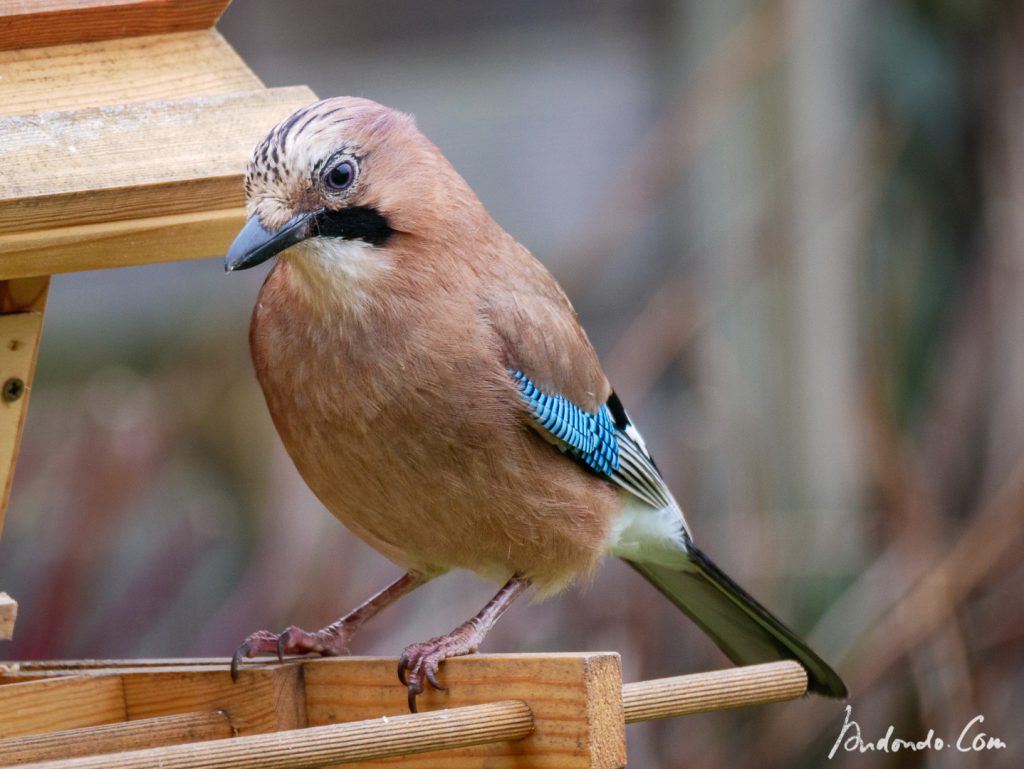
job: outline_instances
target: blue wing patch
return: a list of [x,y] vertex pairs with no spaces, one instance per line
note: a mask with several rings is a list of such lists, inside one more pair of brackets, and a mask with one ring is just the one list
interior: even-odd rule
[[523,401],[540,427],[556,439],[561,450],[600,476],[618,485],[655,508],[678,507],[639,435],[615,394],[594,414],[590,414],[560,394],[550,394],[540,391],[522,371],[509,370],[518,387]]
[[620,468],[620,451],[616,428],[607,406],[603,405],[596,414],[591,414],[576,405],[560,394],[551,395],[540,391],[523,372],[512,370],[511,374],[519,386],[522,399],[532,413],[539,425],[564,444],[564,450],[571,453],[597,473],[610,476]]

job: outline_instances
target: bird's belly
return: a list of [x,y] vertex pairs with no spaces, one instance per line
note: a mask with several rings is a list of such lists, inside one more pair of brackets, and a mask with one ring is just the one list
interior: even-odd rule
[[353,382],[369,381],[365,374],[312,381],[293,375],[276,382],[274,371],[260,376],[270,409],[284,444],[303,478],[325,506],[353,532],[390,559],[408,569],[430,574],[461,567],[499,581],[515,573],[528,575],[544,590],[557,590],[579,575],[590,572],[600,557],[618,498],[613,490],[586,473],[521,423],[497,418],[482,396],[452,409],[450,395],[407,388],[378,371],[374,386],[353,389]]

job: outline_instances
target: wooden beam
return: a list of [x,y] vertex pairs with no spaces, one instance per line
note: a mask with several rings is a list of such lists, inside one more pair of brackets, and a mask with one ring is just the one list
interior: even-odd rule
[[79,757],[230,738],[234,732],[227,715],[217,710],[158,717],[98,726],[56,731],[35,735],[0,740],[0,767],[53,760],[65,760]]
[[100,677],[68,677],[19,683],[6,683],[0,686],[0,738],[39,734],[44,732],[114,723],[125,720],[127,716],[121,682],[117,676]]
[[0,281],[0,389],[0,534],[2,530],[9,498],[35,371],[49,281],[49,276],[45,277]]
[[12,637],[17,614],[18,605],[6,592],[0,592],[0,640],[10,640]]
[[307,725],[301,666],[297,664],[279,665],[245,669],[237,682],[232,681],[226,664],[215,670],[207,667],[143,668],[121,671],[117,677],[122,683],[127,718],[132,720],[198,711],[219,710],[227,714],[237,734],[242,735],[301,728]]
[[67,227],[6,235],[0,233],[0,279],[142,265],[223,255],[245,221],[245,209],[238,207],[194,213]]
[[[526,701],[534,717],[534,732],[520,743],[499,742],[403,759],[403,769],[467,769],[486,766],[490,769],[511,769],[524,766],[544,766],[553,769],[611,769],[625,765],[625,739],[618,654],[547,654],[477,655],[447,660],[439,675],[447,691],[426,690],[419,698],[420,711],[467,706],[507,699]],[[397,716],[407,713],[406,690],[396,681],[394,658],[336,658],[304,661],[307,718],[310,726]],[[360,762],[352,766],[365,767],[385,766],[384,762]]]
[[57,45],[207,28],[213,26],[231,0],[95,0],[6,0],[0,7],[0,50]]
[[17,115],[219,94],[260,89],[264,85],[216,30],[113,40],[99,43],[66,45],[35,49],[0,51],[0,115]]
[[316,99],[306,87],[292,87],[80,110],[0,118],[0,213],[0,233],[192,213],[241,206],[244,202],[241,178],[254,145],[271,127],[298,108]]
[[0,738],[15,737],[63,729],[71,729],[180,714],[213,711],[223,712],[231,722],[234,733],[241,735],[300,728],[306,725],[305,702],[300,664],[248,667],[237,683],[232,681],[225,662],[215,669],[205,666],[141,667],[41,678],[35,673],[21,674],[19,664],[10,665],[0,690]]

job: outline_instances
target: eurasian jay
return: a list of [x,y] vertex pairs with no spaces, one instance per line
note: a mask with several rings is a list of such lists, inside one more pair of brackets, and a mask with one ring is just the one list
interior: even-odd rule
[[566,296],[548,271],[490,217],[475,193],[408,116],[365,99],[344,97],[321,101],[299,110],[275,127],[256,147],[245,174],[248,221],[226,254],[226,271],[244,270],[279,255],[261,288],[251,320],[250,341],[255,370],[276,429],[302,477],[327,508],[359,537],[407,571],[403,577],[333,624],[312,633],[292,626],[280,634],[258,630],[234,652],[232,675],[242,659],[262,653],[339,655],[362,623],[402,596],[451,569],[463,568],[504,585],[482,611],[450,633],[404,649],[398,675],[408,691],[410,709],[426,683],[441,689],[437,668],[446,658],[473,653],[511,602],[529,588],[546,597],[593,573],[605,553],[623,558],[705,631],[730,659],[742,664],[794,658],[806,668],[811,692],[844,698],[845,684],[824,661],[697,549],[682,513],[608,379]]

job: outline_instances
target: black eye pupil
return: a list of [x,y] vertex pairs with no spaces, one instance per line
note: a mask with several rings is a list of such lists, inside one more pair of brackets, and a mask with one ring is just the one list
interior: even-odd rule
[[327,183],[329,187],[335,190],[344,190],[351,184],[354,176],[352,163],[345,161],[334,167],[329,173],[327,177]]

